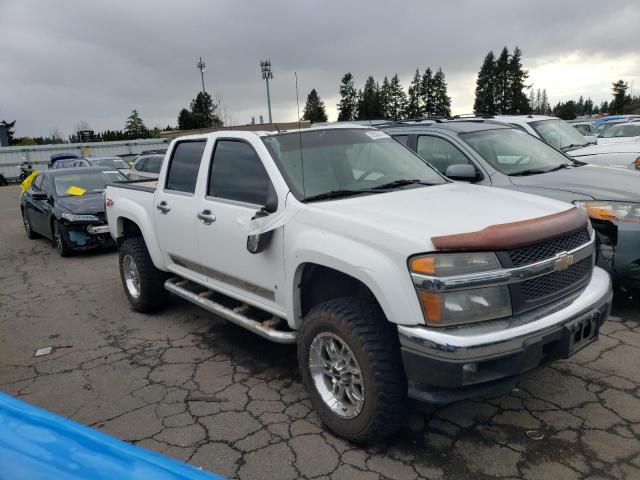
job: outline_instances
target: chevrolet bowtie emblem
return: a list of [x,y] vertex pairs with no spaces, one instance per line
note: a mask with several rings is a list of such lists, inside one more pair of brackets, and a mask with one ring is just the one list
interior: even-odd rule
[[566,269],[573,264],[574,259],[573,255],[570,255],[565,252],[563,252],[556,255],[556,258],[554,266],[556,271],[561,271]]

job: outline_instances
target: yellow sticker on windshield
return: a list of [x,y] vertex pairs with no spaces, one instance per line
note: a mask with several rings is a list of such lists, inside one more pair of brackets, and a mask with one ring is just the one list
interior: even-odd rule
[[85,194],[86,190],[80,187],[74,186],[70,186],[66,191],[67,194],[71,195],[80,196]]

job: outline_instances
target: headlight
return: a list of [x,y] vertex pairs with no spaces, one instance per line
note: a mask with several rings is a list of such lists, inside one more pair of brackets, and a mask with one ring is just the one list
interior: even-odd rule
[[414,281],[426,323],[431,326],[439,326],[443,327],[500,318],[510,316],[512,312],[509,290],[506,285],[457,290],[442,292],[425,289],[419,280],[427,278],[450,277],[500,269],[501,267],[494,253],[475,253],[442,254],[414,257],[409,262],[410,269],[414,277]]
[[99,221],[99,218],[93,215],[80,215],[67,213],[63,213],[61,217],[70,222],[95,222]]
[[640,223],[640,204],[627,202],[601,201],[575,201],[574,204],[579,207],[585,209],[592,220],[601,220],[636,223]]

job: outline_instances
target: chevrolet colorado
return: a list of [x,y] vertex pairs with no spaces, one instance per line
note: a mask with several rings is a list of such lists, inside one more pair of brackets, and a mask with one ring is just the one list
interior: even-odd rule
[[173,139],[157,180],[109,185],[104,200],[111,234],[118,244],[121,281],[134,310],[145,312],[161,309],[171,292],[274,342],[296,343],[301,378],[321,419],[334,432],[354,442],[373,442],[400,428],[408,397],[428,402],[447,402],[510,384],[520,374],[570,355],[595,341],[609,311],[612,284],[607,273],[594,265],[594,233],[584,212],[568,204],[527,194],[450,182],[411,151],[379,130],[351,125],[279,132],[226,131]]

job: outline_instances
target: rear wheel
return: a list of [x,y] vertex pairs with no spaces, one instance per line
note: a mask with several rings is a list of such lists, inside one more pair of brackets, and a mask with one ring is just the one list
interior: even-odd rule
[[344,298],[326,302],[314,308],[307,314],[298,339],[298,362],[304,384],[319,415],[326,426],[337,434],[357,443],[368,443],[377,441],[397,431],[401,426],[405,410],[407,386],[401,358],[397,332],[394,325],[388,321],[377,304],[365,303],[353,298]]
[[52,224],[53,242],[56,249],[61,257],[68,257],[73,254],[73,250],[69,248],[64,234],[64,227],[60,221],[53,220]]
[[119,261],[121,280],[126,294],[135,311],[142,312],[151,312],[159,310],[165,306],[168,298],[168,292],[164,287],[164,283],[168,276],[165,272],[159,270],[154,266],[143,238],[139,237],[135,237],[124,240],[119,249]]

